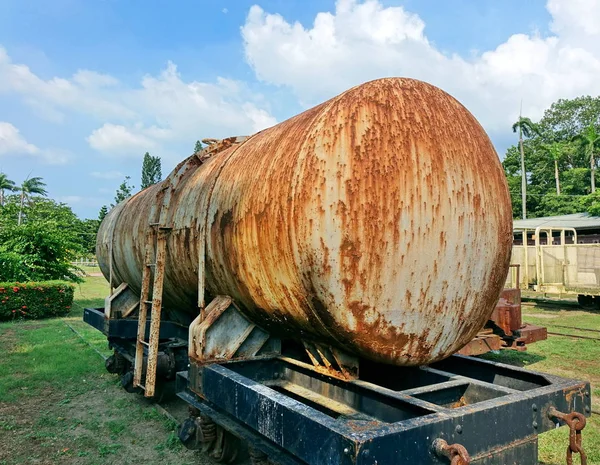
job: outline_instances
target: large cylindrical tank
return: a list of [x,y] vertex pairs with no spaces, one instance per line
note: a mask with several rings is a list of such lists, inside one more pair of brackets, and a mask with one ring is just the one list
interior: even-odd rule
[[[233,297],[249,319],[274,333],[330,344],[370,359],[400,365],[422,365],[449,356],[474,337],[487,320],[496,303],[507,274],[512,238],[512,219],[509,193],[500,161],[486,133],[470,112],[451,96],[430,84],[410,79],[390,78],[365,83],[218,153],[205,164],[182,169],[179,185],[169,204],[169,222],[173,228],[168,240],[164,306],[196,314],[199,253],[205,244],[206,287],[212,295],[225,294]],[[98,259],[104,275],[109,277],[109,243],[113,241],[113,284],[127,282],[135,292],[139,292],[144,262],[144,244],[152,205],[161,183],[144,190],[112,210],[102,224],[98,237]]]

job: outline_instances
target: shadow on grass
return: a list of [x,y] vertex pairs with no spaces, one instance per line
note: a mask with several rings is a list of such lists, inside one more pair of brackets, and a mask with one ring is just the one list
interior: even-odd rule
[[571,301],[547,300],[541,299],[527,298],[523,297],[522,302],[526,304],[526,308],[542,310],[546,312],[558,313],[565,311],[569,311],[585,313],[591,315],[600,315],[600,309],[583,309],[577,302]]
[[524,367],[541,361],[546,359],[547,357],[527,352],[522,352],[514,350],[504,350],[497,353],[490,353],[484,354],[478,357],[486,360],[503,363],[520,367]]

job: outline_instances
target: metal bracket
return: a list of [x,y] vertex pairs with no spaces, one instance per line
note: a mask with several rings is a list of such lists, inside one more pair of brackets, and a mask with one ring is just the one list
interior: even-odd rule
[[113,293],[105,298],[105,302],[104,311],[105,315],[108,319],[119,318],[126,318],[136,311],[139,307],[139,296],[134,293],[129,287],[127,283],[121,283],[113,292]]
[[225,150],[234,145],[242,143],[248,139],[248,136],[234,136],[223,139],[203,139],[202,142],[209,145],[202,150],[194,154],[202,162],[203,162],[214,155],[220,152]]
[[359,369],[359,363],[358,358],[342,351],[334,347],[329,347],[309,342],[303,341],[304,347],[317,372],[318,371],[334,377],[346,380],[358,379]]
[[218,296],[209,303],[204,312],[193,321],[189,328],[189,358],[202,363],[238,359],[246,359],[277,355],[281,353],[281,340],[273,337],[242,315],[230,296]]

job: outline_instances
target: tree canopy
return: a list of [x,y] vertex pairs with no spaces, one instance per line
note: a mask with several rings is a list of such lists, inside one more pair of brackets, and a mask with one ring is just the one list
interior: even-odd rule
[[[540,121],[534,122],[527,118],[520,118],[524,138],[523,143],[526,177],[527,217],[534,217],[558,215],[580,212],[600,213],[599,198],[591,194],[595,188],[597,159],[600,140],[600,97],[586,96],[568,100],[564,99],[559,100],[546,110]],[[505,170],[513,204],[513,217],[519,217],[522,208],[521,163],[518,144],[509,148],[502,163]],[[513,127],[514,131],[519,131],[519,121]]]
[[119,187],[115,195],[114,204],[110,204],[112,208],[125,200],[130,197],[135,186],[129,184],[130,176],[126,176],[124,180]]
[[31,198],[29,202],[21,204],[21,195],[9,195],[5,200],[4,206],[0,208],[0,281],[35,281],[59,279],[80,280],[71,262],[86,253],[94,251],[96,225],[87,220],[81,222],[67,205],[40,197]]
[[141,189],[144,189],[148,187],[161,181],[162,177],[161,166],[161,161],[160,157],[156,156],[151,156],[147,151],[144,156],[142,167],[141,184]]

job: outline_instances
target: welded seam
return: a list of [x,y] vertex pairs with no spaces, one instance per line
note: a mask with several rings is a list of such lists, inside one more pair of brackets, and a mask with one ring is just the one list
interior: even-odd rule
[[[300,179],[299,170],[305,160],[300,155],[305,147],[308,145],[308,138],[300,145],[298,152],[299,155],[296,164],[295,175],[293,179],[292,186],[291,204],[290,211],[291,219],[296,215],[296,194],[298,183],[298,179]],[[307,126],[306,135],[310,135],[316,126],[316,122],[343,96],[352,89],[351,89],[323,104],[323,109],[321,109]],[[295,223],[291,221],[288,232],[290,243],[294,245],[293,250],[294,255],[297,266],[301,263],[301,259],[297,242],[297,237]],[[323,322],[321,318],[313,308],[311,303],[306,301],[308,308],[314,317],[329,336],[339,344],[343,345],[344,341],[340,340]],[[304,278],[298,269],[300,282],[302,282]]]
[[[226,165],[236,152],[240,148],[247,142],[263,131],[261,131],[248,137],[234,148],[231,152],[221,163],[218,169],[213,183],[209,190],[204,207],[205,212],[203,220],[203,230],[200,230],[200,239],[204,245],[199,246],[203,254],[202,260],[198,256],[199,265],[198,274],[203,273],[204,277],[202,281],[206,286],[206,255],[208,247],[207,240],[208,242],[208,223],[209,211],[213,193],[220,176]],[[204,268],[200,271],[200,260]],[[204,296],[202,298],[197,300],[204,302]],[[201,292],[199,288],[197,292]],[[197,281],[200,282],[200,277]]]
[[110,296],[112,296],[114,290],[113,285],[113,281],[114,275],[113,271],[115,267],[115,262],[113,254],[114,248],[114,240],[115,230],[117,226],[118,221],[126,206],[129,201],[135,197],[140,194],[141,191],[136,194],[124,200],[120,205],[120,210],[116,213],[110,233],[109,250],[109,278]]

